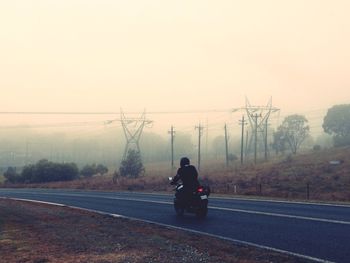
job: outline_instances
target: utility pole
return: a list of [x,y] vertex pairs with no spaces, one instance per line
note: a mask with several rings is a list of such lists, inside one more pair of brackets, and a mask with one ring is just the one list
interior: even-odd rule
[[246,133],[246,137],[244,138],[246,138],[245,149],[245,157],[247,157],[248,149],[248,144],[249,132],[247,129]]
[[267,143],[268,139],[268,119],[266,119],[265,122],[265,137],[264,135],[265,139],[264,137],[265,141],[264,139],[265,151],[265,161],[267,161],[268,157],[268,144],[267,146],[268,142]]
[[167,132],[171,135],[171,167],[174,168],[174,143],[175,131],[173,126],[171,126],[171,130]]
[[244,119],[244,114],[242,117],[242,120],[239,121],[239,125],[243,126],[242,127],[241,132],[241,164],[243,164],[243,160],[244,146],[244,127],[246,124],[246,123]]
[[29,164],[28,163],[28,157],[29,151],[28,153],[29,149],[29,143],[27,139],[26,144],[26,148],[25,161],[25,165]]
[[195,129],[198,129],[198,163],[197,167],[198,165],[198,170],[200,170],[201,153],[201,141],[202,131],[204,128],[205,127],[201,126],[200,122],[198,126],[195,126]]
[[224,127],[225,133],[225,142],[226,158],[226,166],[228,167],[229,162],[228,149],[228,140],[227,131],[227,127],[226,122]]
[[256,165],[257,157],[257,144],[258,128],[258,121],[257,121],[260,116],[261,118],[261,113],[259,116],[256,112],[256,114],[251,116],[254,121],[254,162]]

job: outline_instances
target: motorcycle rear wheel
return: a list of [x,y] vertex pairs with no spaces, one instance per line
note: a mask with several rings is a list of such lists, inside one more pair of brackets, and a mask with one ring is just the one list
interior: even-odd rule
[[196,213],[196,216],[199,218],[205,218],[207,215],[208,209],[207,207],[203,207],[199,209],[198,209]]

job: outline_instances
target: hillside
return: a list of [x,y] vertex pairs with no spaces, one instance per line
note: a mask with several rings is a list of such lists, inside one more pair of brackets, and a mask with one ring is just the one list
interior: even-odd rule
[[216,176],[217,178],[213,180],[213,176],[208,174],[209,181],[216,192],[229,193],[235,192],[234,185],[236,185],[236,193],[246,195],[259,195],[292,199],[308,199],[331,201],[350,201],[350,165],[349,161],[350,151],[350,147],[344,148],[336,148],[298,155],[293,156],[289,155],[273,161],[247,166],[239,167],[231,172],[225,173],[226,176]]

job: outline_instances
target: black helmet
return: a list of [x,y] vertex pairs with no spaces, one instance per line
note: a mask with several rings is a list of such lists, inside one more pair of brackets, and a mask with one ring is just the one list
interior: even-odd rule
[[190,163],[190,162],[189,158],[185,157],[183,157],[182,159],[181,157],[180,163],[180,167],[184,167],[185,165],[189,165]]

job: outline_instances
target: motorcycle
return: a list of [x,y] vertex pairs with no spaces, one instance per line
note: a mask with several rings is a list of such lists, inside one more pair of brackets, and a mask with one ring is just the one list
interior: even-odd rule
[[[196,190],[192,192],[190,196],[186,196],[183,191],[183,187],[184,187],[182,183],[178,183],[175,185],[174,192],[175,190],[174,207],[175,211],[178,216],[183,216],[184,212],[193,213],[199,218],[203,218],[207,216],[208,208],[208,198],[210,194],[210,188],[207,186],[198,186]],[[169,181],[172,181],[173,177],[169,177]]]

